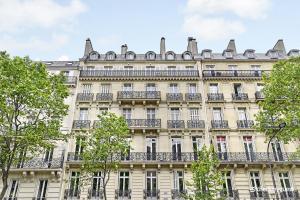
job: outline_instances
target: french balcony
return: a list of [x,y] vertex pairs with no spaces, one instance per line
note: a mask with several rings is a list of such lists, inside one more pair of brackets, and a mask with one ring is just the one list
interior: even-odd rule
[[123,200],[127,199],[131,199],[131,189],[127,190],[121,190],[117,189],[119,190],[115,190],[115,199],[121,199]]
[[141,130],[149,129],[153,130],[154,129],[160,129],[161,127],[161,119],[128,119],[126,120],[129,128],[132,129],[143,129]]
[[88,199],[96,200],[96,199],[98,200],[103,199],[104,195],[103,191],[102,189],[98,189],[98,190],[93,188],[89,188],[88,191]]
[[96,101],[99,102],[112,102],[113,100],[113,94],[111,93],[97,93],[96,96]]
[[238,129],[253,129],[254,123],[254,121],[252,120],[237,120],[237,125]]
[[221,190],[220,192],[220,196],[222,199],[239,200],[239,194],[238,190],[234,190],[230,189],[228,190]]
[[62,168],[63,164],[63,159],[64,161],[63,154],[61,157],[51,158],[53,159],[38,158],[34,158],[27,160],[24,161],[22,160],[12,167],[14,169],[52,169],[57,169]]
[[150,199],[152,200],[156,199],[160,199],[160,190],[143,190],[144,195],[144,199]]
[[47,198],[45,197],[33,197],[32,200],[47,200]]
[[166,101],[169,103],[182,103],[183,101],[183,94],[181,93],[167,93],[166,96]]
[[280,198],[286,200],[299,200],[300,198],[300,196],[298,190],[284,190],[280,191]]
[[190,129],[204,129],[205,127],[205,121],[203,120],[188,120],[187,123],[187,128]]
[[16,197],[4,197],[3,200],[18,200],[18,198]]
[[187,194],[187,190],[183,189],[185,190],[173,189],[171,191],[171,199],[184,199],[185,195]]
[[90,128],[91,120],[74,120],[73,123],[73,129],[88,129]]
[[207,96],[208,97],[207,101],[210,102],[224,102],[224,97],[223,93],[208,93]]
[[92,102],[93,100],[94,94],[92,93],[78,93],[77,96],[77,100],[76,98],[77,102]]
[[261,91],[256,91],[255,93],[255,97],[256,101],[259,101],[264,100],[265,96],[264,95]]
[[270,196],[268,191],[259,189],[255,189],[257,190],[249,190],[250,195],[250,199],[253,200],[266,199],[270,199]]
[[198,70],[81,70],[80,73],[80,79],[85,80],[129,80],[127,79],[133,80],[131,79],[140,80],[199,80],[200,76]]
[[81,199],[80,198],[80,189],[66,189],[64,192],[64,199],[69,200]]
[[211,123],[211,129],[229,129],[228,122],[227,120],[212,120]]
[[185,125],[184,120],[169,120],[168,119],[167,124],[168,129],[184,129],[185,127]]
[[75,86],[77,82],[77,77],[75,76],[65,76],[65,84],[69,86]]
[[202,101],[201,93],[186,93],[185,96],[185,101],[188,103],[201,103]]
[[118,99],[119,103],[126,102],[130,102],[133,104],[137,103],[141,103],[145,104],[148,102],[153,102],[158,104],[161,99],[161,95],[160,91],[119,91],[117,97],[117,101]]
[[249,101],[248,94],[246,93],[233,93],[232,96],[232,101],[235,102],[247,102]]
[[203,70],[202,75],[204,80],[245,80],[249,79],[256,80],[261,80],[263,74],[268,74],[271,72],[267,70]]

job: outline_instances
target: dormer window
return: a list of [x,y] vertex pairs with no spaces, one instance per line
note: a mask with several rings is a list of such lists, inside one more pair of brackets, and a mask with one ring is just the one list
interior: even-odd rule
[[255,50],[251,49],[247,49],[244,53],[244,57],[245,56],[249,59],[254,59],[255,57]]
[[211,59],[211,50],[207,49],[208,50],[203,50],[202,53],[203,58],[206,59]]
[[182,56],[184,60],[191,60],[192,58],[192,56],[190,52],[184,52]]
[[278,57],[278,52],[275,50],[272,49],[268,51],[267,54],[271,59],[277,59]]
[[297,49],[293,49],[288,52],[288,56],[295,57],[299,56],[300,54],[299,55],[299,50]]
[[166,55],[166,59],[169,60],[174,60],[175,58],[175,53],[171,51],[169,52],[167,52]]
[[146,59],[149,60],[155,60],[156,54],[154,52],[150,51],[151,52],[147,52],[146,55]]
[[111,52],[106,53],[106,60],[115,60],[116,56],[116,54],[115,53],[111,51]]
[[135,55],[134,52],[127,52],[126,57],[127,60],[134,60],[135,59]]
[[97,60],[99,58],[99,54],[96,52],[92,52],[90,55],[90,59],[93,60]]
[[223,57],[224,55],[226,59],[230,59],[233,58],[233,54],[232,51],[225,50],[223,54]]

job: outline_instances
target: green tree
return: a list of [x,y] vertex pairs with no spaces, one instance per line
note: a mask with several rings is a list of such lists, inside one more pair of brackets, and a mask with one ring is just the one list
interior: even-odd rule
[[[257,128],[259,132],[266,134],[267,137],[270,138],[276,133],[276,138],[281,141],[288,142],[299,139],[300,133],[300,86],[300,57],[295,57],[289,59],[280,61],[274,64],[273,68],[270,74],[263,76],[264,87],[262,91],[265,99],[259,103],[261,109],[256,116]],[[273,129],[283,123],[286,124],[285,128],[279,131]]]
[[191,166],[191,169],[193,177],[191,182],[187,182],[187,184],[191,189],[192,193],[187,195],[187,199],[194,200],[212,200],[216,199],[222,188],[224,180],[222,173],[218,168],[219,164],[219,160],[217,155],[214,150],[213,146],[211,145],[210,149],[205,146],[197,153],[197,161],[194,161]]
[[63,116],[67,115],[68,106],[64,104],[64,100],[68,95],[68,90],[64,83],[64,77],[61,75],[50,75],[47,71],[45,65],[39,62],[33,62],[27,57],[22,58],[18,57],[11,58],[6,52],[0,52],[0,159],[1,175],[3,186],[2,190],[0,194],[2,200],[8,187],[8,178],[11,171],[12,167],[16,166],[20,159],[25,162],[46,149],[53,148],[57,140],[64,140],[65,136],[60,131]]
[[101,182],[102,182],[101,186],[103,190],[103,195],[105,200],[107,200],[106,188],[107,184],[110,179],[111,172],[118,170],[122,157],[127,156],[130,146],[128,138],[129,136],[129,130],[127,124],[125,120],[122,116],[118,116],[113,113],[105,112],[98,116],[99,121],[96,126],[83,141],[84,150],[82,154],[82,159],[83,163],[81,167],[82,174],[83,180],[87,180],[89,183],[94,173],[100,172],[102,177]]

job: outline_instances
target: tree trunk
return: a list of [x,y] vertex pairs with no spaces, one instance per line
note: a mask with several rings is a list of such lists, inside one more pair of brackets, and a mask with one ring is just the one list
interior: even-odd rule
[[0,194],[0,200],[4,199],[5,194],[8,187],[8,182],[7,181],[8,177],[8,173],[4,172],[4,174],[2,170],[2,176],[3,174],[2,179],[3,187]]

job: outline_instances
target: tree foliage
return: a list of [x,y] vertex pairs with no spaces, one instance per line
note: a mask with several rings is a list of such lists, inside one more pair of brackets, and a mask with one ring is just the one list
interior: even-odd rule
[[280,131],[277,135],[277,139],[282,141],[287,142],[299,139],[300,133],[300,87],[300,57],[295,57],[287,60],[283,60],[276,63],[273,67],[271,74],[263,77],[264,86],[263,93],[265,99],[259,103],[261,109],[257,115],[256,114],[257,127],[260,132],[264,133],[270,138],[274,133],[274,127],[278,127],[282,123],[286,123],[286,127]]
[[6,52],[0,52],[0,160],[1,174],[3,185],[2,191],[0,195],[0,199],[2,199],[7,188],[7,180],[12,167],[16,165],[22,155],[22,160],[27,160],[44,150],[51,148],[55,145],[55,141],[65,139],[65,136],[60,131],[63,116],[67,115],[68,106],[64,104],[64,100],[68,95],[68,90],[64,83],[64,77],[61,75],[50,75],[47,71],[45,65],[39,62],[33,62],[27,57],[22,58],[18,57],[11,58]]
[[83,177],[86,177],[90,181],[94,173],[101,172],[102,180],[102,186],[105,200],[107,199],[106,194],[106,186],[110,178],[111,172],[118,170],[122,156],[126,156],[130,147],[129,140],[128,141],[129,134],[129,130],[127,124],[125,120],[122,116],[118,116],[113,113],[105,112],[98,116],[99,121],[96,125],[96,128],[91,131],[85,138],[83,141],[84,150],[82,154],[82,159],[83,163],[81,169],[83,173]]
[[222,185],[224,181],[223,176],[221,172],[218,168],[219,164],[219,160],[217,155],[214,151],[213,145],[208,149],[205,145],[197,154],[198,157],[197,161],[193,162],[191,166],[192,176],[193,174],[192,181],[186,184],[191,187],[192,193],[187,195],[187,199],[194,200],[202,200],[204,199],[209,200],[215,200],[222,189]]

